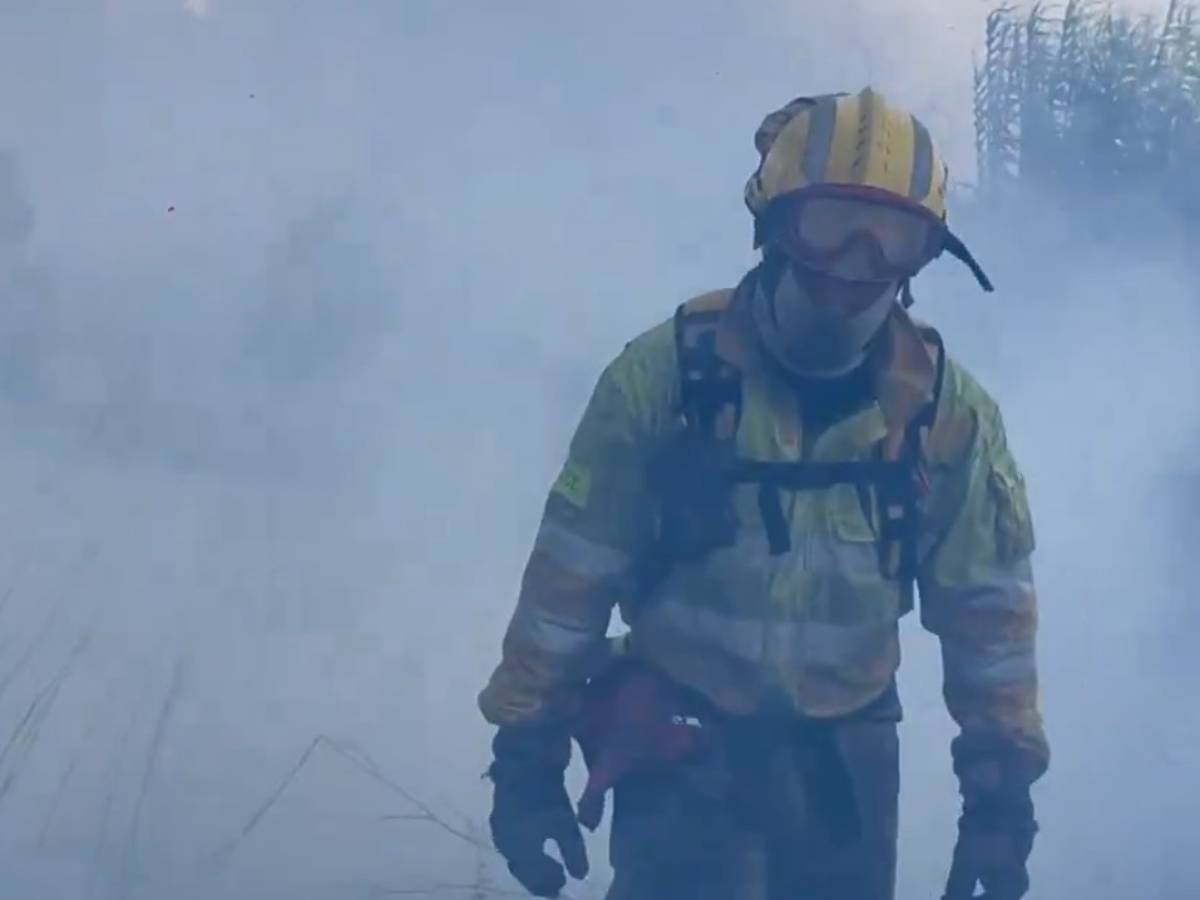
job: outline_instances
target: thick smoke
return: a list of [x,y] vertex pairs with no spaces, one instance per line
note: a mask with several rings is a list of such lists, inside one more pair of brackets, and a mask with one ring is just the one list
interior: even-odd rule
[[[17,898],[362,897],[403,890],[470,897],[472,885],[514,890],[485,843],[487,730],[473,701],[494,661],[545,491],[596,373],[624,342],[695,292],[732,283],[753,260],[739,187],[754,162],[750,136],[763,113],[798,94],[875,85],[914,107],[945,138],[952,165],[971,180],[970,61],[989,3],[722,4],[506,4],[412,0],[334,5],[314,0],[85,1],[4,6],[0,19],[0,361],[0,484],[8,513],[0,525],[0,896]],[[918,279],[919,310],[999,398],[1031,488],[1040,539],[1045,707],[1056,763],[1036,794],[1042,824],[1031,896],[1173,899],[1200,895],[1200,865],[1187,849],[1200,806],[1195,752],[1200,719],[1183,686],[1194,683],[1200,622],[1185,580],[1200,484],[1193,342],[1200,310],[1186,235],[1156,210],[1139,209],[1141,238],[1113,226],[1129,209],[1082,197],[1049,206],[1027,197],[1002,211],[962,205],[961,230],[1001,288],[989,297],[948,261]],[[953,840],[956,805],[935,643],[910,622],[903,685],[907,705],[901,896],[937,896]],[[595,876],[572,897],[602,895],[604,846],[594,842]]]

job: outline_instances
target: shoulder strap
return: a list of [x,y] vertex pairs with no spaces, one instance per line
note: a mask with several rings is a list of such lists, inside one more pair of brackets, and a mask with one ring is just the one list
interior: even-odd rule
[[724,291],[703,295],[679,306],[674,317],[675,342],[680,386],[680,414],[687,428],[711,439],[722,440],[731,438],[736,432],[742,409],[741,373],[719,356],[717,349],[717,331],[728,305],[730,292]]
[[931,400],[914,418],[907,428],[909,432],[916,431],[919,440],[920,429],[932,429],[936,420],[937,410],[944,385],[946,366],[946,352],[943,340],[939,332],[930,326],[918,323],[917,329],[922,339],[932,346],[936,354],[936,371]]
[[901,587],[901,604],[904,612],[910,612],[915,604],[915,584],[920,563],[917,544],[920,524],[919,502],[928,485],[923,456],[924,436],[934,427],[944,383],[946,363],[946,353],[940,334],[931,327],[919,326],[921,337],[933,346],[937,354],[935,379],[930,400],[906,426],[901,456],[898,462],[905,470],[899,489],[893,486],[880,491],[881,523],[881,564],[887,569],[895,551],[898,557],[895,568]]
[[[730,469],[711,473],[729,483],[751,483],[759,485],[759,504],[773,555],[790,550],[790,533],[779,498],[780,490],[818,490],[842,484],[877,488],[882,516],[880,539],[881,566],[895,573],[901,585],[903,608],[911,610],[918,565],[917,546],[920,501],[924,480],[922,461],[923,434],[934,426],[944,380],[946,355],[940,336],[934,329],[919,325],[922,337],[937,349],[936,376],[931,399],[906,426],[900,458],[893,461],[770,463],[735,460]],[[714,442],[732,438],[740,421],[742,406],[742,373],[717,352],[717,331],[729,305],[730,291],[705,294],[679,306],[673,319],[680,385],[679,412],[686,429],[698,440]]]

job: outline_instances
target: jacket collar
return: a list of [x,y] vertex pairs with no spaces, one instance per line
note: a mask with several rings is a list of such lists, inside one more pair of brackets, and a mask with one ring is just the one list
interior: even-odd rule
[[[876,397],[889,428],[903,427],[933,399],[937,370],[936,349],[926,342],[913,319],[900,304],[896,303],[872,349],[866,364],[875,368]],[[745,374],[776,378],[772,371],[773,366],[757,336],[750,306],[755,284],[753,271],[736,288],[718,327],[717,350],[722,359]]]

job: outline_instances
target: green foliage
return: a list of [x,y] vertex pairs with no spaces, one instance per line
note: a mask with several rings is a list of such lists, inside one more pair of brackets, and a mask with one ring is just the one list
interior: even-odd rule
[[1200,149],[1200,19],[1191,0],[1170,0],[1163,18],[1132,16],[1096,0],[1072,0],[1057,8],[1038,1],[1027,12],[1007,5],[995,9],[988,18],[985,49],[975,68],[975,121],[981,191],[991,194],[1019,184],[1042,191],[1088,192],[1094,195],[1157,192],[1183,204],[1191,214],[1200,214],[1200,173],[1189,162]]

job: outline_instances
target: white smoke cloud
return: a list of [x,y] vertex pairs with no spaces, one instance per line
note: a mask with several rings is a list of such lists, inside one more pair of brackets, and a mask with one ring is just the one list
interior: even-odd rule
[[[485,818],[487,731],[472,703],[495,657],[545,489],[597,370],[635,332],[667,316],[680,298],[736,279],[753,257],[740,189],[755,160],[750,137],[764,112],[800,93],[876,85],[928,118],[961,177],[971,170],[970,61],[989,3],[724,4],[563,3],[262,1],[219,7],[154,3],[94,1],[48,12],[6,12],[20,27],[0,29],[0,55],[31,77],[0,82],[0,144],[17,150],[39,223],[27,263],[46,274],[44,396],[24,404],[3,400],[6,439],[0,461],[0,741],[0,878],[6,899],[370,896],[375,887],[413,890],[487,874],[508,889],[501,865],[421,814],[396,788],[414,790],[455,831]],[[1194,293],[1173,249],[1104,248],[1079,232],[1081,217],[1032,241],[1030,225],[986,228],[967,216],[964,234],[1001,288],[989,298],[949,262],[919,280],[919,312],[942,327],[950,346],[999,396],[1030,481],[1041,538],[1042,649],[1049,729],[1059,755],[1037,798],[1044,826],[1034,864],[1037,897],[1175,897],[1140,876],[1169,870],[1178,884],[1200,876],[1181,844],[1198,818],[1195,763],[1171,748],[1196,746],[1195,707],[1177,686],[1195,679],[1183,649],[1187,590],[1174,551],[1178,461],[1194,457]],[[953,837],[955,803],[933,645],[912,628],[903,678],[907,700],[902,896],[936,896]],[[572,897],[600,895],[604,844],[595,844],[596,877]],[[351,738],[378,764],[327,740]]]

